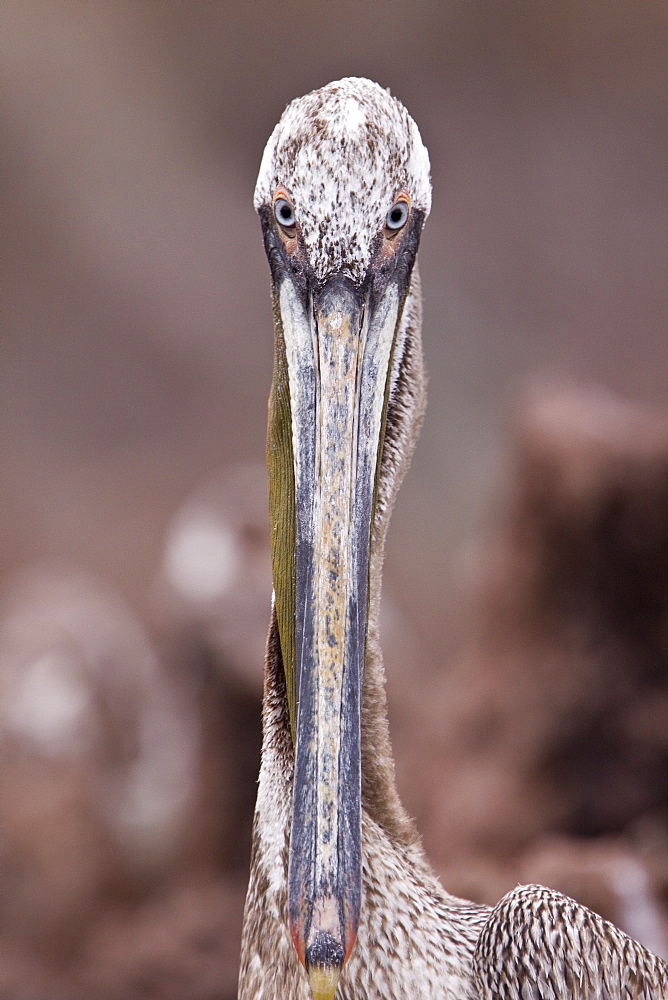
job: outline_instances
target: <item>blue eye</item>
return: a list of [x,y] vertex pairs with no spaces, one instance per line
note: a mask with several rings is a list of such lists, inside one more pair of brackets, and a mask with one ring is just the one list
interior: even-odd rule
[[400,230],[407,222],[409,214],[409,207],[406,201],[402,200],[397,201],[389,211],[386,218],[386,228],[393,232]]
[[277,222],[285,229],[290,229],[295,227],[296,221],[293,207],[285,198],[278,198],[274,203],[274,214]]

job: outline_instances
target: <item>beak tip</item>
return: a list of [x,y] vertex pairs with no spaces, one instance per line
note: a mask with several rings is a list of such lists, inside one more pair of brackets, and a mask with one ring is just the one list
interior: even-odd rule
[[312,965],[308,967],[308,976],[311,990],[314,1000],[333,1000],[337,987],[341,970],[339,966]]
[[307,948],[305,956],[308,975],[312,993],[315,1000],[332,1000],[336,991],[339,978],[345,959],[344,949],[338,941],[329,933],[321,931]]

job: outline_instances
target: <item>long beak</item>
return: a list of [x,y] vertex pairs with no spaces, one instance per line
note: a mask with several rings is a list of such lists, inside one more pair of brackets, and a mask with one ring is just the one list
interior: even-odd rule
[[[332,1000],[342,966],[353,948],[359,920],[361,889],[361,754],[360,715],[367,629],[369,554],[378,463],[382,443],[390,363],[403,297],[397,283],[388,282],[379,301],[373,302],[343,275],[336,275],[315,292],[299,293],[288,275],[277,288],[277,328],[282,338],[289,392],[294,491],[294,667],[296,694],[296,749],[293,816],[289,863],[289,917],[296,949],[307,970],[315,1000]],[[279,599],[275,558],[275,583]]]

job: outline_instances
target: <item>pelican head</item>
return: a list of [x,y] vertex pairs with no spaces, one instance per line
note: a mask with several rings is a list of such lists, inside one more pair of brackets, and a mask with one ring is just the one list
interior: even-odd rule
[[402,105],[385,90],[368,80],[350,78],[335,82],[289,104],[264,151],[255,193],[273,283],[275,355],[268,438],[272,556],[276,614],[294,750],[294,790],[289,859],[288,906],[292,938],[317,1000],[330,999],[356,938],[361,898],[362,703],[374,539],[383,533],[378,524],[388,416],[402,381],[415,288],[410,284],[421,232],[430,204],[429,158],[416,126]]

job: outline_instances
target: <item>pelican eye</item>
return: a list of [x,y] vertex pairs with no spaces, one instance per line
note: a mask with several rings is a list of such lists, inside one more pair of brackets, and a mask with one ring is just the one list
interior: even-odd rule
[[284,198],[277,198],[274,203],[274,212],[275,218],[281,227],[288,230],[295,227],[296,221],[293,206]]
[[408,219],[409,213],[409,205],[404,199],[399,199],[391,208],[386,217],[386,229],[394,233],[404,227]]

